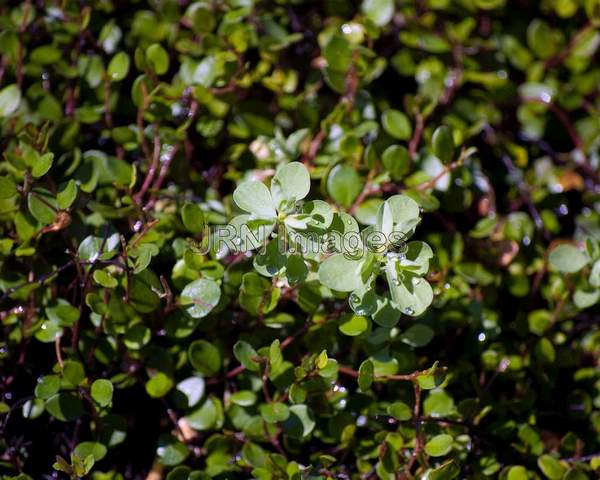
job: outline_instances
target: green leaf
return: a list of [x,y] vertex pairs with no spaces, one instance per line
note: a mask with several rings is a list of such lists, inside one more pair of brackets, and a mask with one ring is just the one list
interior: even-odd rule
[[452,448],[453,440],[452,436],[445,434],[441,434],[435,436],[425,444],[425,452],[429,455],[434,457],[438,457],[443,456],[448,454]]
[[595,289],[589,288],[577,288],[573,295],[573,300],[575,305],[580,309],[585,309],[590,307],[596,304],[600,298],[600,289],[596,288]]
[[95,282],[102,286],[106,288],[114,288],[118,285],[118,281],[106,270],[95,270],[93,274],[93,278]]
[[181,393],[185,399],[184,406],[189,407],[193,407],[198,404],[205,392],[205,382],[203,378],[198,376],[192,376],[180,381],[176,386],[177,393]]
[[260,218],[267,219],[272,219],[277,216],[271,195],[268,189],[263,183],[255,181],[249,181],[240,184],[235,190],[233,194],[233,199],[239,208]]
[[423,403],[424,412],[428,415],[435,418],[446,417],[455,413],[456,409],[453,398],[442,389],[436,389],[431,391]]
[[402,311],[405,315],[412,316],[418,316],[424,313],[433,300],[433,291],[429,283],[421,277],[411,272],[407,272],[399,273],[394,259],[386,259],[386,276],[388,283],[392,300]]
[[363,0],[362,2],[361,9],[370,20],[378,26],[381,27],[389,23],[392,18],[394,11],[394,0]]
[[112,401],[114,387],[110,381],[105,379],[98,379],[93,382],[91,386],[90,392],[92,397],[100,406],[104,407],[109,405]]
[[38,178],[41,177],[47,173],[53,164],[54,154],[50,152],[43,155],[36,156],[36,159],[31,171],[34,178]]
[[202,431],[212,429],[218,421],[219,413],[219,405],[217,400],[209,396],[202,405],[191,412],[186,418],[192,428]]
[[200,206],[194,203],[186,203],[183,207],[181,211],[181,217],[184,225],[187,230],[195,234],[202,232],[205,224],[205,219],[204,214]]
[[168,434],[164,434],[159,437],[156,453],[160,463],[166,466],[172,466],[180,464],[188,457],[189,453],[185,444],[177,440]]
[[67,209],[71,207],[76,198],[77,194],[77,185],[75,181],[71,179],[63,188],[57,195],[57,201],[58,205],[62,210]]
[[319,279],[322,284],[333,290],[344,292],[350,292],[361,288],[365,284],[366,278],[365,272],[361,272],[365,263],[363,259],[355,260],[345,258],[344,254],[334,254],[326,259],[319,267],[318,271]]
[[74,360],[65,360],[63,363],[62,373],[64,386],[71,387],[76,387],[83,383],[86,379],[86,376],[83,364],[81,362]]
[[412,418],[413,413],[410,407],[403,402],[397,401],[388,406],[387,412],[396,419],[400,421],[406,421]]
[[424,480],[451,480],[458,477],[460,473],[460,469],[454,461],[451,460],[434,469],[429,471],[428,472]]
[[146,55],[148,63],[154,72],[158,75],[163,75],[168,71],[169,67],[169,58],[168,54],[160,44],[156,44],[156,43],[149,46],[146,51]]
[[272,403],[264,404],[260,406],[260,412],[262,417],[266,422],[271,423],[275,423],[285,421],[290,415],[290,411],[287,406],[283,403],[277,402]]
[[147,392],[150,397],[155,398],[159,398],[164,396],[172,389],[173,385],[173,381],[166,374],[162,372],[158,372],[147,381],[145,387]]
[[557,46],[557,37],[547,23],[537,18],[532,20],[527,29],[527,42],[532,51],[539,57],[537,58],[545,59],[549,58],[556,53]]
[[108,66],[107,72],[109,77],[111,81],[117,82],[123,80],[127,75],[129,70],[130,64],[130,59],[128,54],[124,52],[119,52],[112,58]]
[[412,127],[408,118],[405,114],[397,110],[390,109],[384,112],[382,116],[382,122],[384,130],[391,136],[396,139],[403,140],[408,140],[412,134]]
[[430,390],[440,386],[444,382],[445,376],[442,370],[438,369],[437,361],[428,371],[421,374],[417,376],[417,381],[422,390]]
[[283,201],[292,206],[294,203],[303,199],[307,196],[310,190],[310,176],[308,171],[302,163],[298,162],[291,162],[280,167],[273,178],[270,189],[272,198],[278,208],[281,209]]
[[78,444],[73,451],[79,458],[84,459],[91,455],[96,462],[102,460],[106,456],[107,452],[107,448],[101,443],[97,442],[93,442],[87,441]]
[[134,309],[141,313],[149,313],[154,311],[160,306],[160,299],[157,293],[162,291],[162,287],[156,275],[148,269],[134,275],[129,286],[129,303]]
[[334,213],[331,207],[327,202],[320,200],[315,200],[304,203],[302,212],[298,214],[288,215],[285,219],[285,225],[292,230],[298,231],[307,230],[323,232],[330,227],[334,217]]
[[562,244],[551,250],[549,257],[549,262],[551,266],[561,273],[575,273],[582,269],[586,265],[588,264],[589,260],[585,253],[571,245]]
[[291,438],[304,438],[311,434],[315,427],[316,423],[312,414],[307,405],[301,404],[290,406],[289,409],[289,416],[284,423],[284,430]]
[[426,325],[422,324],[415,324],[408,328],[400,337],[403,342],[413,347],[422,347],[426,345],[431,341],[434,336],[434,332],[433,329]]
[[83,403],[79,397],[70,393],[58,393],[47,399],[45,407],[49,414],[59,420],[67,422],[68,421],[72,421],[80,417],[84,412]]
[[528,479],[527,470],[522,466],[512,466],[508,471],[508,473],[506,477],[507,480],[526,480]]
[[433,257],[433,252],[431,248],[427,243],[419,241],[410,241],[406,246],[406,251],[403,259],[401,254],[397,256],[398,262],[397,267],[402,270],[405,270],[416,275],[424,275],[428,273],[429,269],[429,262]]
[[341,163],[332,168],[327,178],[327,190],[332,199],[338,204],[348,209],[362,190],[363,186],[363,181],[353,168],[346,164]]
[[374,366],[371,360],[365,360],[360,366],[359,370],[358,383],[359,387],[362,392],[367,391],[370,387],[374,380]]
[[369,319],[363,316],[355,315],[351,315],[349,314],[341,318],[341,322],[337,328],[345,335],[350,336],[356,336],[360,335],[368,330],[370,324]]
[[385,168],[390,174],[393,180],[400,180],[410,171],[410,157],[407,148],[401,145],[391,145],[382,153],[382,162]]
[[120,244],[120,239],[119,234],[116,233],[109,236],[105,239],[94,236],[89,236],[84,239],[79,246],[78,253],[80,259],[86,261],[93,263],[100,259],[105,260],[111,258],[116,252]]
[[59,304],[45,308],[46,317],[53,322],[65,327],[71,327],[80,319],[80,310],[70,304],[66,300],[60,299],[56,302]]
[[60,377],[57,375],[45,375],[39,379],[37,384],[35,388],[35,397],[42,399],[48,399],[59,391],[60,387]]
[[445,126],[439,126],[434,132],[432,138],[432,148],[433,152],[444,164],[448,164],[453,160],[454,154],[454,141],[450,129]]
[[48,225],[54,222],[56,217],[56,201],[49,192],[37,188],[36,190],[28,194],[27,201],[29,210],[35,219],[43,225]]
[[11,177],[7,176],[0,176],[0,199],[6,199],[10,198],[14,196],[18,193],[16,183]]
[[323,50],[323,57],[326,59],[328,68],[335,72],[344,73],[348,70],[352,60],[352,48],[348,41],[343,37],[339,35],[333,35],[329,41],[325,46]]
[[349,298],[349,304],[353,311],[359,316],[368,316],[374,314],[377,309],[377,296],[374,289],[368,287],[353,291]]
[[12,84],[3,88],[0,92],[0,118],[5,117],[11,116],[18,108],[20,104],[21,100],[21,92],[18,86],[14,84]]
[[242,406],[250,406],[255,404],[257,399],[257,395],[253,392],[249,390],[243,390],[234,393],[231,395],[230,400],[234,404]]
[[181,293],[180,302],[185,307],[185,311],[193,318],[202,318],[209,314],[212,309],[217,305],[220,299],[221,292],[218,284],[212,280],[201,278],[190,283],[185,286]]
[[553,480],[561,480],[568,469],[557,459],[549,455],[543,455],[538,458],[537,463],[540,469],[548,479]]
[[286,271],[286,276],[289,284],[294,285],[298,284],[304,281],[308,274],[308,269],[302,256],[295,254],[289,256],[287,260]]
[[32,50],[30,56],[30,60],[35,63],[46,65],[52,64],[58,62],[61,58],[61,50],[56,47],[52,45],[42,45]]
[[250,344],[244,341],[240,340],[234,346],[233,351],[234,355],[239,362],[248,370],[256,372],[260,370],[260,364],[254,359],[259,358],[258,354]]
[[190,344],[188,351],[188,359],[193,368],[204,376],[210,377],[218,373],[221,367],[221,356],[218,348],[211,343],[205,340],[196,340]]
[[384,234],[389,239],[396,239],[401,242],[406,240],[412,233],[420,219],[420,214],[419,205],[411,198],[405,195],[394,195],[386,200],[380,207],[377,213],[376,222],[376,230]]
[[551,326],[553,319],[552,313],[547,310],[536,310],[528,314],[528,320],[529,330],[533,333],[540,336],[544,334],[547,329]]

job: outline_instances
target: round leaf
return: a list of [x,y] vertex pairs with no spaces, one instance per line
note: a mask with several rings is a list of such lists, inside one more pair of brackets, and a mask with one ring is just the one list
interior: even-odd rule
[[438,457],[443,456],[449,453],[452,448],[453,439],[450,435],[446,434],[441,434],[435,436],[425,444],[425,450],[427,454],[434,457]]
[[392,137],[401,140],[407,140],[411,137],[412,131],[412,127],[408,118],[405,114],[397,110],[390,109],[383,113],[382,120],[384,130]]
[[208,341],[202,340],[196,340],[190,344],[188,351],[188,359],[193,368],[204,376],[213,376],[221,369],[221,356],[218,348]]
[[104,407],[108,405],[112,402],[113,391],[114,389],[112,384],[109,380],[103,379],[98,379],[93,382],[91,386],[91,396],[100,406]]
[[212,309],[217,305],[220,299],[221,292],[218,284],[212,280],[201,278],[190,283],[185,286],[181,294],[181,304],[186,306],[185,311],[193,318],[202,318],[209,314]]

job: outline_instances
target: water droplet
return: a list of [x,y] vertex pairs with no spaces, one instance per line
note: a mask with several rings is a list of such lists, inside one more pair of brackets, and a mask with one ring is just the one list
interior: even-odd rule
[[530,237],[528,236],[524,236],[522,240],[523,244],[526,246],[530,245],[531,241]]
[[558,209],[560,215],[566,215],[569,213],[569,209],[568,209],[567,205],[563,204],[561,204]]
[[401,262],[406,259],[406,255],[402,253],[401,253],[397,255],[398,260]]
[[450,288],[450,284],[449,283],[445,283],[444,285],[444,289],[448,289]]
[[351,219],[348,219],[347,222],[348,225],[352,225],[353,223]]
[[395,259],[397,258],[397,254],[394,252],[387,252],[386,254],[386,258],[389,259]]
[[142,226],[142,222],[141,221],[136,221],[133,227],[133,230],[136,232],[138,232]]
[[357,419],[356,421],[356,425],[359,427],[366,425],[367,421],[367,420],[366,416],[362,415],[360,415]]
[[408,315],[413,315],[414,313],[414,309],[411,307],[407,307],[404,309],[404,313]]
[[350,299],[350,301],[354,303],[359,301],[360,300],[358,296],[359,295],[353,294],[351,294]]
[[482,333],[479,333],[478,337],[478,341],[480,342],[484,342],[486,340],[486,336],[485,333],[481,332]]
[[415,285],[415,286],[420,284],[422,280],[420,277],[413,277],[412,280],[412,284]]
[[394,281],[392,282],[395,286],[399,286],[400,284],[400,282],[397,278],[392,280]]

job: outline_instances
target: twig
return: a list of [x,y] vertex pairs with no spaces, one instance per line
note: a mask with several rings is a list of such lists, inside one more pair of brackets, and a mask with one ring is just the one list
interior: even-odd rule
[[415,446],[408,462],[405,468],[405,473],[410,479],[412,467],[420,454],[423,447],[423,440],[420,429],[421,419],[420,409],[421,399],[421,390],[419,385],[415,382],[414,387],[415,403],[413,411],[413,418],[415,425]]
[[[384,381],[388,380],[405,381],[415,381],[419,376],[424,375],[431,373],[431,369],[421,370],[422,371],[417,370],[409,374],[381,375],[375,376],[374,379],[376,381]],[[349,367],[344,366],[340,366],[338,369],[339,373],[356,378],[359,376],[359,372]],[[447,369],[444,367],[438,367],[436,371],[444,371]]]
[[302,161],[307,167],[311,167],[323,141],[324,141],[326,134],[325,130],[322,128],[315,136],[312,140],[307,151],[303,157]]
[[31,285],[41,284],[73,265],[76,262],[73,260],[69,260],[66,264],[47,274],[41,276],[35,280],[26,282],[17,286],[10,288],[0,297],[0,304],[5,300],[11,295],[21,289]]
[[581,39],[592,27],[592,22],[587,22],[571,39],[567,45],[562,50],[552,57],[547,60],[544,65],[544,69],[548,69],[562,63],[569,55],[572,51],[576,45]]
[[531,198],[530,192],[527,186],[521,177],[512,160],[507,154],[502,154],[501,158],[509,173],[516,185],[523,201],[527,206],[534,220],[537,229],[543,231],[545,238],[549,241],[549,233],[545,228],[540,215]]
[[450,172],[463,165],[464,161],[466,157],[466,151],[463,146],[458,160],[447,165],[435,176],[431,179],[421,184],[420,184],[413,188],[418,191],[423,191],[435,187],[436,183],[445,175],[450,173]]
[[415,159],[416,155],[421,139],[425,125],[425,118],[421,112],[417,112],[416,117],[416,122],[414,131],[409,143],[408,149],[410,158],[413,160]]
[[160,139],[158,132],[158,127],[155,127],[154,142],[154,149],[151,164],[149,168],[141,188],[134,196],[134,200],[139,204],[150,186],[153,182],[156,171],[159,167],[161,146]]
[[55,352],[58,363],[61,369],[62,371],[64,367],[61,350],[61,335],[57,335],[55,339]]

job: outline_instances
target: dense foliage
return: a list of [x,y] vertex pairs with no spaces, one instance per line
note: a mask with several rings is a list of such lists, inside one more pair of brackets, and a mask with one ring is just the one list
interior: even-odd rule
[[187,0],[6,0],[0,6],[0,479],[58,478],[195,480],[210,478],[305,479],[593,479],[600,470],[600,151],[600,0],[227,0],[194,2]]

